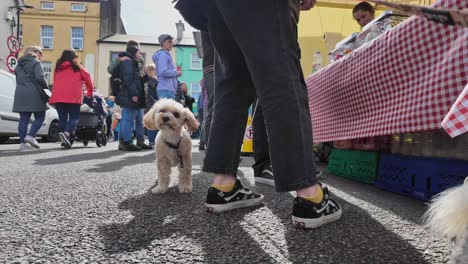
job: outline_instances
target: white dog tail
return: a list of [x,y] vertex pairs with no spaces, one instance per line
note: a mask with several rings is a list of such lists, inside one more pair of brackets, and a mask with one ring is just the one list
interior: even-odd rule
[[423,221],[426,227],[428,227],[436,233],[449,238],[453,238],[462,239],[468,231],[468,176],[462,185],[448,189],[432,198],[431,203],[428,210],[423,217]]

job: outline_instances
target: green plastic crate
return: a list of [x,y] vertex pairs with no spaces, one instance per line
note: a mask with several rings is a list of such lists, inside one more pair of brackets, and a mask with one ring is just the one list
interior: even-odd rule
[[373,184],[377,177],[379,154],[378,152],[372,152],[355,150],[337,149],[332,149],[327,168],[329,172],[334,174],[340,176],[352,179],[358,181],[366,183]]

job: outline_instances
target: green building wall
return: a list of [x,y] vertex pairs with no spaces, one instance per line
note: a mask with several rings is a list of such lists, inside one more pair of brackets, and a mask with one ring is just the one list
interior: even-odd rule
[[[197,51],[195,46],[176,46],[176,64],[181,67],[182,71],[182,76],[179,77],[179,81],[187,83],[188,89],[188,93],[197,101],[200,93],[201,93],[200,81],[203,77],[203,72],[202,59],[198,58]],[[196,101],[193,106],[194,113],[197,113],[197,103]],[[193,55],[193,60],[191,59]]]

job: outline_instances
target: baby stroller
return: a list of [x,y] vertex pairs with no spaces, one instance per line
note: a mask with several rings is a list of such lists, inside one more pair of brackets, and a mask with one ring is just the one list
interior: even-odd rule
[[89,98],[85,97],[83,101],[84,103],[81,108],[80,119],[76,128],[74,135],[71,140],[71,144],[75,141],[82,142],[84,146],[88,145],[89,141],[95,141],[98,147],[107,146],[107,132],[106,117],[107,115],[106,104],[103,98],[99,96],[94,96],[93,98]]

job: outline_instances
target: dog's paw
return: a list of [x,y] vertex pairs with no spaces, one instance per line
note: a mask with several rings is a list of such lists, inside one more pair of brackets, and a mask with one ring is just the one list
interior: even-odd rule
[[178,188],[180,193],[191,193],[192,191],[192,186],[179,185]]
[[166,188],[162,188],[159,186],[158,186],[154,188],[150,191],[154,194],[164,194],[166,193],[168,189]]

